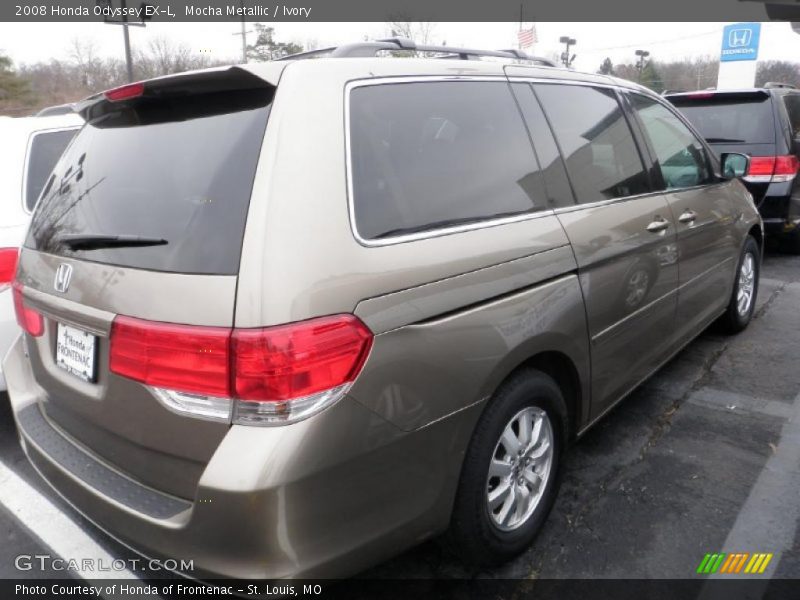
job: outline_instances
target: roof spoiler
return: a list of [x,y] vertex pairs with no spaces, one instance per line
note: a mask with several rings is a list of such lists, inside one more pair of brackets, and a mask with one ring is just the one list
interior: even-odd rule
[[152,98],[222,91],[235,91],[274,87],[270,83],[245,69],[234,66],[186,72],[128,84],[98,93],[74,104],[74,110],[87,121],[94,120],[113,110],[115,106],[142,97]]

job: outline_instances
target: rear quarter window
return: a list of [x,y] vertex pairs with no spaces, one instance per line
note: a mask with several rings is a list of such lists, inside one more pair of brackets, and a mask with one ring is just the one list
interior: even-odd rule
[[792,93],[784,96],[783,100],[786,109],[793,135],[795,138],[800,137],[800,94]]
[[34,133],[31,137],[27,162],[27,171],[25,175],[25,183],[24,200],[26,211],[32,212],[50,174],[65,149],[76,133],[77,129],[69,129],[58,131],[46,131]]
[[431,82],[366,85],[350,89],[349,106],[352,187],[351,191],[357,232],[363,239],[381,239],[483,220],[544,210],[548,205],[541,176],[526,128],[507,82],[465,81]]

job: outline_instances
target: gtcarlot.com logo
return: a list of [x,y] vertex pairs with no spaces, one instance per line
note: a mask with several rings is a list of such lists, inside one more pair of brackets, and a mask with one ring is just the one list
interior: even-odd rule
[[18,571],[29,571],[33,570],[84,573],[103,572],[148,571],[194,571],[194,561],[170,559],[161,560],[139,559],[134,558],[107,560],[99,558],[66,559],[45,554],[30,555],[22,554],[15,557],[14,565]]
[[695,572],[699,574],[763,574],[773,558],[773,553],[751,553],[744,552],[740,553],[712,553],[706,554]]

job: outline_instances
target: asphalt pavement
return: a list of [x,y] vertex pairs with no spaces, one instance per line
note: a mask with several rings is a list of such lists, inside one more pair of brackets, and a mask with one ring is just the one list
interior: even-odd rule
[[[692,579],[706,553],[773,553],[763,578],[800,578],[800,351],[800,258],[769,253],[764,262],[755,319],[744,333],[729,337],[709,329],[594,427],[567,454],[561,492],[546,526],[530,549],[518,559],[496,570],[478,573],[467,570],[435,541],[427,542],[361,575],[370,578],[665,578]],[[5,395],[0,394],[0,578],[64,577],[65,573],[37,567],[19,571],[17,556],[44,554],[134,559],[137,555],[106,537],[61,500],[34,472],[20,449]],[[151,577],[154,573],[144,572],[127,576]]]

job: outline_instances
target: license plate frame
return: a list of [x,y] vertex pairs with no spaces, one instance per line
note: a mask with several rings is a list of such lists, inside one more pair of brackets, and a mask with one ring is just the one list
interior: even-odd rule
[[97,359],[97,336],[77,327],[58,322],[56,335],[55,354],[56,366],[83,381],[89,383],[96,383]]

